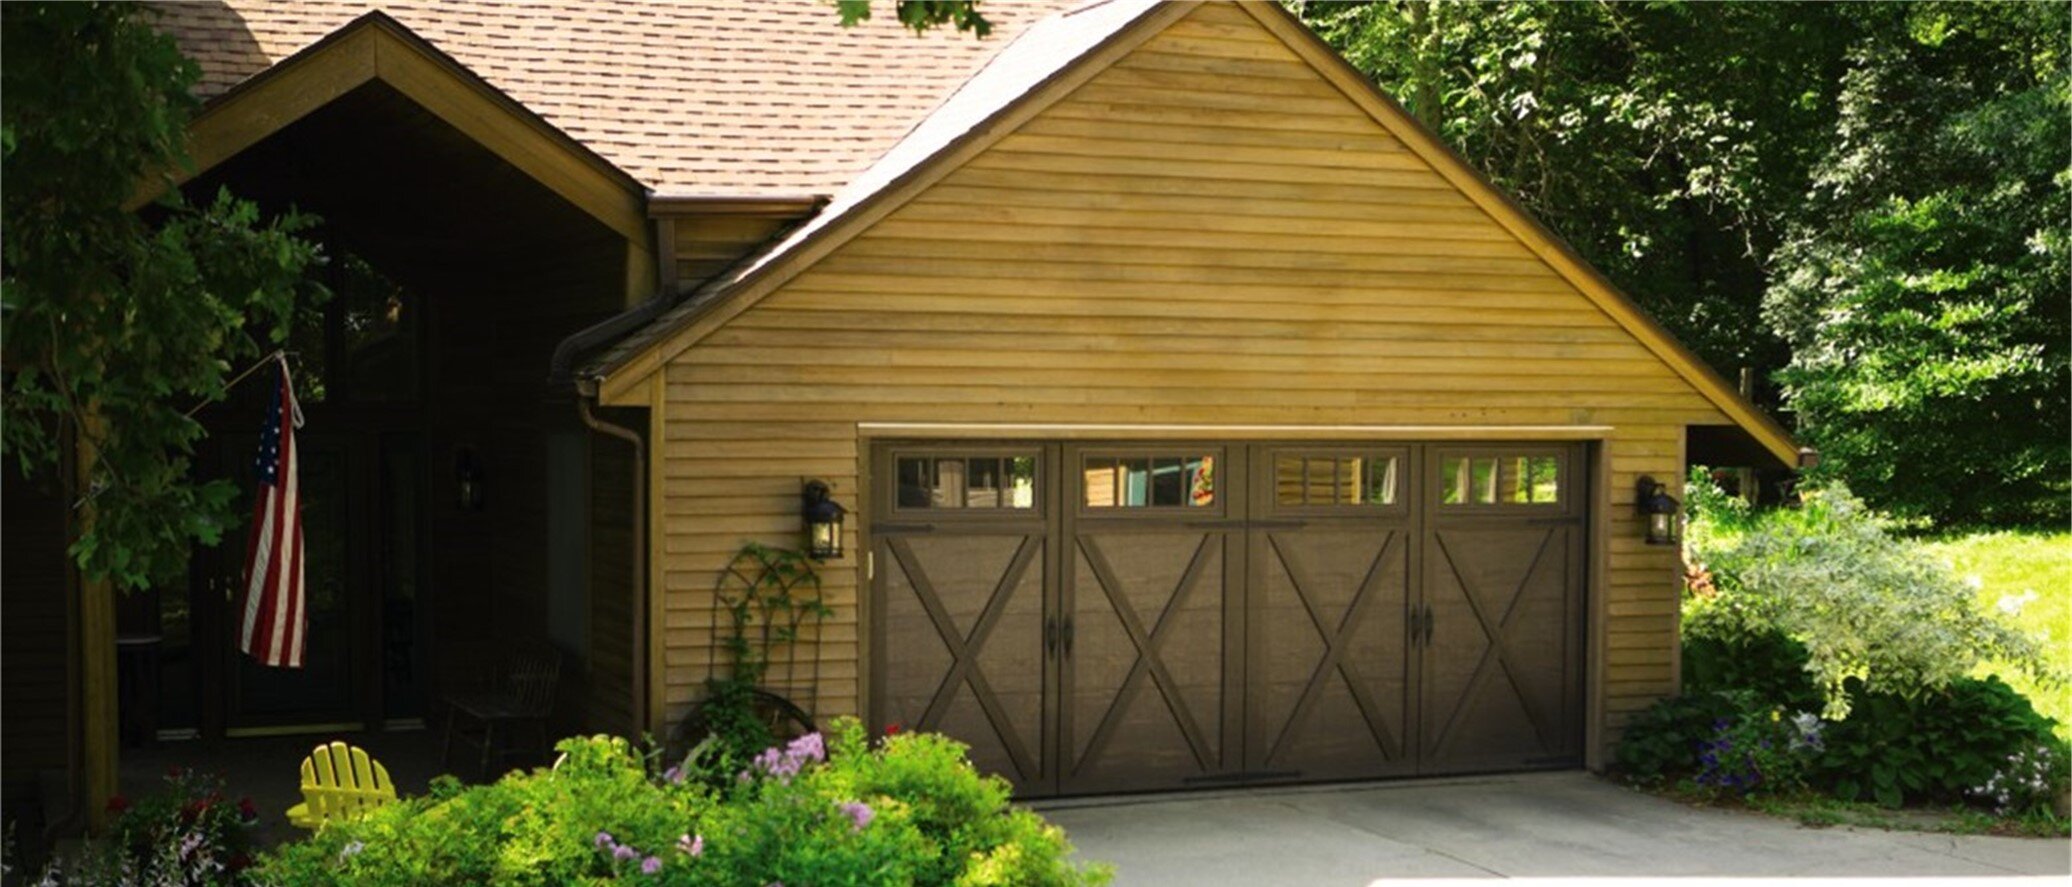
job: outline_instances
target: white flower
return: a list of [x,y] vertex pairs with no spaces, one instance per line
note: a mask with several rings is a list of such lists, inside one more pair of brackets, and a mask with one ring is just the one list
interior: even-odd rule
[[2026,590],[2020,596],[2004,595],[1997,602],[1998,609],[2007,616],[2018,616],[2024,607],[2029,603],[2037,599],[2038,595],[2034,590]]

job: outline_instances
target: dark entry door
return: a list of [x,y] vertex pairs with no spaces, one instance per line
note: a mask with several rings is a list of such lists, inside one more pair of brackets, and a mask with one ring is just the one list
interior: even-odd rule
[[[237,650],[245,595],[243,577],[248,527],[237,526],[215,548],[198,550],[189,594],[164,610],[194,613],[199,626],[192,636],[192,668],[166,672],[163,693],[200,703],[188,723],[207,735],[240,735],[374,728],[419,714],[424,655],[415,607],[419,587],[422,465],[418,434],[353,429],[312,409],[309,424],[297,434],[308,618],[302,669],[265,667]],[[218,433],[210,471],[238,487],[237,514],[248,520],[253,492],[251,469],[257,441],[251,434]]]

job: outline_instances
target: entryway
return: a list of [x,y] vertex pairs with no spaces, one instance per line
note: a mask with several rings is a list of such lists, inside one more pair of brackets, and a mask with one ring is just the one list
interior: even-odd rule
[[1580,766],[1582,746],[1586,458],[1579,444],[1208,442],[879,443],[871,462],[870,713],[875,724],[941,731],[970,744],[974,761],[1035,796]]

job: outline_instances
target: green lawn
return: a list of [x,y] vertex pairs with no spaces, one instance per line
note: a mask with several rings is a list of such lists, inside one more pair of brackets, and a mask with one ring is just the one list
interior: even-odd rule
[[[1977,579],[1981,604],[1997,610],[2003,598],[2020,598],[2033,591],[2035,598],[2020,606],[2016,622],[2031,632],[2045,638],[2047,654],[2059,669],[2072,674],[2072,532],[2001,531],[1948,537],[1920,543],[1931,554],[1950,563],[1960,576]],[[2072,738],[2072,685],[2044,691],[2011,667],[1997,663],[1985,668],[2028,696],[2039,711],[2058,720],[2060,737]]]

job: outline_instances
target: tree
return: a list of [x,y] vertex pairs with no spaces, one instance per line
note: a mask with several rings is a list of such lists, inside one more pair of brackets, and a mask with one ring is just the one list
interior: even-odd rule
[[1781,238],[1782,220],[1832,124],[1840,50],[1857,27],[1845,9],[1809,4],[1465,3],[1402,0],[1376,3],[1290,3],[1298,15],[1430,128],[1716,367],[1774,369],[1786,361],[1783,345],[1761,318],[1767,256]]
[[194,405],[223,398],[227,374],[284,340],[299,311],[323,296],[303,273],[323,260],[317,248],[299,237],[315,220],[292,214],[266,221],[252,204],[220,194],[208,205],[188,205],[174,189],[143,214],[124,208],[147,175],[183,164],[187,122],[199,105],[190,92],[200,72],[147,21],[148,8],[132,4],[17,3],[0,13],[0,168],[6,180],[0,199],[0,365],[6,372],[0,399],[0,446],[25,475],[60,469],[75,442],[85,462],[75,474],[85,482],[69,496],[91,510],[69,551],[87,576],[129,590],[179,581],[192,544],[214,544],[232,522],[230,481],[196,482],[187,469],[202,427],[187,413]]
[[2072,490],[2072,398],[2068,398],[2068,330],[2072,330],[2072,256],[2067,230],[2072,212],[2072,83],[2066,67],[2068,8],[2060,4],[1928,4],[1874,9],[1879,30],[1851,49],[1837,134],[1816,168],[1803,212],[1778,250],[1767,318],[1794,349],[1783,379],[1805,435],[1826,454],[1822,472],[1841,477],[1878,506],[1911,517],[1958,523],[2064,522]]
[[2067,516],[2072,407],[2067,407],[2068,271],[2068,6],[2064,4],[1453,3],[1424,0],[1344,4],[1288,1],[1325,38],[1717,368],[1751,367],[1778,386],[1757,399],[1796,411],[1802,436],[1827,454],[1820,473],[1841,479],[1877,507],[1942,523],[2063,521]]
[[[930,27],[951,26],[960,33],[968,31],[978,38],[985,38],[991,32],[991,23],[980,14],[977,0],[895,0],[895,13],[902,25],[918,33],[925,33]],[[871,17],[871,0],[836,0],[837,11],[844,27],[852,26]]]

